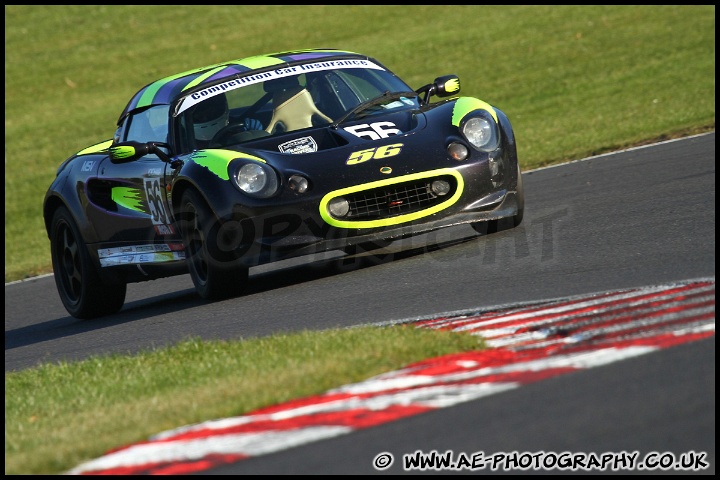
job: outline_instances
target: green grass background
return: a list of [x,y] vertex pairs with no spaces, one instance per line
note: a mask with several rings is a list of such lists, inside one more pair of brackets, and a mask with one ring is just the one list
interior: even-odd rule
[[[715,130],[715,6],[475,6],[440,5],[380,6],[5,6],[5,282],[51,272],[49,245],[42,219],[42,200],[59,164],[72,153],[113,135],[118,114],[137,89],[159,78],[193,68],[252,55],[290,49],[335,48],[365,53],[378,59],[416,88],[450,72],[460,76],[463,94],[479,97],[503,110],[513,123],[522,167],[526,170],[654,141]],[[261,406],[316,393],[439,354],[482,348],[475,337],[397,327],[272,336],[238,342],[185,342],[173,347],[134,356],[96,357],[82,362],[47,365],[5,374],[5,474],[60,473],[122,444],[146,439],[150,434],[196,421],[239,414]]]

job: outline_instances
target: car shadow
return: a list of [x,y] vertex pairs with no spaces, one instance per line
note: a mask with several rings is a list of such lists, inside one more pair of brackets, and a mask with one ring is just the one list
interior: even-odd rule
[[473,234],[448,240],[417,245],[406,246],[400,241],[383,244],[364,244],[347,250],[346,255],[341,253],[334,258],[308,261],[299,265],[283,266],[281,261],[267,266],[264,270],[256,273],[251,269],[251,276],[248,288],[243,295],[255,294],[269,291],[279,288],[361,270],[375,266],[404,260],[419,256],[478,239],[482,235]]
[[[401,241],[396,241],[386,245],[377,245],[376,249],[369,245],[359,246],[348,254],[339,253],[338,256],[286,266],[281,262],[264,266],[255,272],[251,269],[249,286],[242,296],[266,292],[298,284],[344,274],[378,265],[401,261],[475,240],[484,235],[472,234],[441,241],[422,244],[412,244],[408,247],[403,246]],[[202,306],[212,302],[200,298],[194,289],[190,288],[127,302],[120,311],[112,315],[90,320],[80,320],[69,315],[5,331],[5,351],[107,328]]]
[[204,302],[196,293],[194,289],[187,289],[182,291],[165,294],[150,298],[126,303],[119,313],[91,320],[81,320],[68,315],[63,317],[5,331],[5,351],[9,350],[98,330],[155,316],[180,311],[197,306],[201,306]]

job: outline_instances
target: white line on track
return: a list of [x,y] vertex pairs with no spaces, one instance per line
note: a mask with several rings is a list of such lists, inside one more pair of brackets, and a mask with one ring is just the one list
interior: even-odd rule
[[[188,474],[348,433],[425,412],[454,405],[502,392],[558,375],[624,360],[671,346],[711,337],[715,335],[715,277],[677,283],[570,297],[522,305],[509,305],[478,311],[467,311],[428,318],[378,324],[414,323],[417,327],[466,331],[487,338],[488,349],[433,358],[353,384],[330,390],[323,394],[261,409],[242,416],[208,421],[160,433],[143,442],[119,448],[99,458],[77,466],[68,474]],[[506,325],[498,332],[499,321]]]

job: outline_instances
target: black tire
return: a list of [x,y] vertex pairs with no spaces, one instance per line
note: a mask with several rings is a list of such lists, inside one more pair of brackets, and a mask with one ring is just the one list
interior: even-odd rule
[[50,232],[51,252],[54,276],[59,295],[67,311],[74,317],[81,319],[89,319],[115,313],[122,308],[125,300],[127,285],[123,283],[109,285],[103,284],[95,267],[92,263],[86,245],[81,236],[73,218],[65,207],[59,207],[55,212],[52,219]]
[[182,196],[180,207],[179,223],[185,248],[189,271],[196,290],[203,299],[216,300],[238,296],[244,291],[248,283],[249,275],[249,268],[242,265],[234,252],[223,251],[219,246],[218,239],[218,232],[220,228],[220,223],[205,202],[196,191],[189,189]]

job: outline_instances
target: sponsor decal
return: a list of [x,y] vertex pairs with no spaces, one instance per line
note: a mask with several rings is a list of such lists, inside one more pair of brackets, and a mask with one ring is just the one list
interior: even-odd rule
[[157,263],[161,263],[171,261],[178,261],[185,260],[185,252],[161,252],[161,253],[130,255],[125,255],[114,257],[105,258],[100,260],[101,267],[109,267],[121,265]]
[[170,252],[172,248],[167,244],[147,244],[143,245],[135,245],[98,249],[98,255],[100,259],[116,256],[121,256],[130,253],[132,254],[136,253],[159,252]]
[[215,85],[194,93],[185,98],[178,109],[177,114],[179,114],[191,107],[207,99],[219,94],[249,85],[255,84],[269,80],[291,76],[309,72],[349,68],[366,68],[380,70],[384,70],[383,68],[370,61],[362,59],[350,59],[346,60],[324,61],[305,64],[292,67],[279,68],[275,70],[268,71],[233,79],[223,83]]
[[150,263],[156,263],[181,260],[185,260],[185,254],[182,244],[176,243],[170,244],[156,244],[136,245],[99,249],[98,254],[102,268],[120,265]]
[[392,172],[392,168],[388,166],[384,166],[380,168],[380,172],[384,174],[389,174]]
[[82,173],[83,172],[88,172],[92,171],[92,169],[95,163],[95,161],[89,160],[84,162],[81,168]]
[[173,235],[175,232],[172,226],[170,225],[154,225],[155,230],[157,234],[162,235]]
[[318,147],[313,137],[304,137],[292,140],[279,145],[278,147],[280,152],[284,153],[297,154],[312,153],[317,152]]

